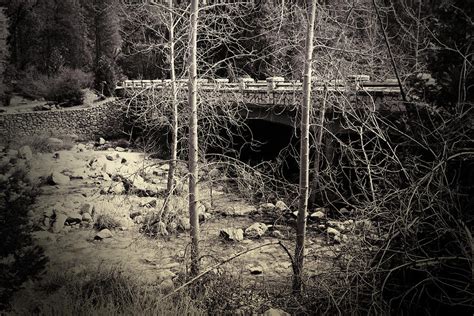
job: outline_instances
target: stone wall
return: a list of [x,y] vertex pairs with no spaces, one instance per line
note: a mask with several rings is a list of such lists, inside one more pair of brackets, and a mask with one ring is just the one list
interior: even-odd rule
[[119,105],[114,102],[108,102],[98,105],[94,105],[89,107],[69,108],[59,110],[41,111],[36,111],[16,113],[0,113],[0,138],[9,139],[20,136],[41,135],[51,135],[55,136],[68,135],[77,135],[79,139],[84,140],[96,139],[100,137],[108,138],[123,135],[124,125],[124,118]]

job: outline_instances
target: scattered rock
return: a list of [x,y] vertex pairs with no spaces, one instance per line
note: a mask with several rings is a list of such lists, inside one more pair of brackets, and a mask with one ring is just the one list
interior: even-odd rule
[[95,235],[94,239],[96,240],[100,240],[113,237],[113,236],[112,232],[108,229],[103,229]]
[[51,227],[51,219],[48,217],[44,217],[43,221],[43,225],[45,230],[49,230]]
[[255,223],[253,224],[245,230],[245,235],[249,238],[261,238],[265,233],[268,229],[267,225],[263,223]]
[[55,213],[54,209],[50,208],[46,209],[45,209],[43,213],[44,216],[47,217],[52,217]]
[[326,216],[324,212],[320,211],[317,211],[313,213],[309,216],[310,219],[315,220],[321,220],[325,218]]
[[238,242],[243,240],[244,238],[244,233],[242,229],[232,228],[226,228],[219,231],[221,232],[218,234],[226,240],[231,241],[236,241]]
[[290,314],[280,309],[271,308],[269,309],[263,313],[263,316],[290,316]]
[[123,152],[126,150],[122,147],[117,146],[116,148],[115,146],[115,151],[119,152]]
[[48,179],[48,183],[52,184],[53,185],[65,185],[69,184],[70,180],[69,176],[64,175],[56,171],[52,173]]
[[132,220],[136,218],[137,216],[141,216],[142,214],[143,213],[139,210],[132,210],[134,209],[130,210],[129,216]]
[[328,227],[326,232],[328,232],[326,233],[332,236],[336,236],[340,235],[340,232],[336,229],[332,227]]
[[79,224],[82,220],[82,215],[78,213],[70,213],[65,216],[67,216],[66,223],[70,225],[73,224]]
[[259,275],[263,274],[264,270],[262,266],[258,264],[254,265],[251,265],[247,266],[248,270],[249,270],[250,274],[255,275]]
[[104,138],[99,138],[99,143],[100,145],[104,145],[106,142]]
[[275,205],[272,203],[265,203],[260,205],[258,210],[261,212],[265,212],[272,211],[275,209]]
[[344,224],[338,221],[328,221],[327,224],[332,227],[333,227],[342,232],[346,231],[347,229]]
[[210,213],[206,212],[202,213],[199,213],[198,218],[199,216],[199,222],[205,222],[209,220],[212,216]]
[[133,219],[134,223],[139,224],[145,223],[144,222],[144,217],[140,215],[138,216],[137,216]]
[[350,212],[347,208],[343,207],[345,208],[341,208],[339,211],[341,215],[346,215],[344,216],[350,215]]
[[280,212],[283,212],[289,210],[288,206],[282,201],[277,201],[275,205],[275,209]]
[[56,216],[52,226],[52,231],[53,233],[57,233],[61,232],[64,228],[65,223],[67,219],[67,216],[64,214],[56,214]]
[[114,182],[110,187],[108,190],[108,193],[110,193],[118,195],[124,194],[126,191],[124,184],[121,182]]
[[91,215],[94,214],[95,209],[94,205],[89,203],[86,203],[82,205],[80,209],[80,214],[85,214],[87,213]]
[[107,154],[106,157],[106,159],[110,161],[114,161],[115,159],[116,158],[112,155],[110,154]]
[[33,156],[31,148],[28,146],[22,146],[18,151],[18,157],[29,161],[30,160],[34,157]]
[[284,239],[284,236],[280,231],[276,230],[272,232],[271,235],[273,237],[279,239]]
[[92,222],[93,219],[92,218],[91,214],[87,213],[83,213],[82,216],[82,221],[90,223],[88,222]]
[[177,221],[177,228],[181,230],[186,231],[190,229],[191,228],[189,220],[189,218],[182,216],[180,216]]

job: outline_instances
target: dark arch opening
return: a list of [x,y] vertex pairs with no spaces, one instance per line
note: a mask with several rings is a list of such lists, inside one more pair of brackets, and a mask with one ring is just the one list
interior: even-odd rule
[[[246,122],[247,128],[240,128],[238,131],[239,136],[232,137],[232,149],[234,153],[230,155],[251,166],[255,166],[263,162],[278,162],[280,165],[278,172],[289,181],[293,182],[298,181],[298,164],[290,147],[298,149],[299,141],[295,136],[294,128],[290,126],[260,119],[248,119]],[[220,154],[225,153],[230,153],[228,149],[219,148],[215,147],[208,150],[210,154],[216,153]],[[228,131],[223,129],[220,133],[222,137],[228,137]]]

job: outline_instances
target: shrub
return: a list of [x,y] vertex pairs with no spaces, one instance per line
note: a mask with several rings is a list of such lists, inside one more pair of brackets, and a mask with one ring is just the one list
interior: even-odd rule
[[91,81],[91,78],[89,74],[85,73],[81,70],[77,69],[64,68],[57,76],[51,79],[51,84],[45,97],[46,100],[53,101],[64,106],[73,106],[82,104],[84,99],[84,94],[82,89],[88,87]]
[[19,93],[26,98],[35,99],[39,99],[43,98],[49,101],[53,101],[64,106],[70,106],[82,104],[84,97],[83,89],[89,87],[91,80],[91,75],[78,69],[64,68],[54,76],[49,77],[43,74],[38,73],[35,69],[30,69],[25,72],[22,79],[16,88]]

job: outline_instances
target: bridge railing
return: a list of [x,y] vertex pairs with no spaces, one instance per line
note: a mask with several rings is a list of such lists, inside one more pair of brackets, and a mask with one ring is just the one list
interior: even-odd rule
[[[265,80],[255,80],[252,78],[241,78],[236,82],[230,82],[229,79],[198,79],[198,88],[205,91],[263,93],[286,92],[298,92],[302,91],[303,83],[299,80],[286,80],[282,77],[270,77]],[[345,80],[321,80],[316,78],[312,83],[313,90],[320,91],[326,89],[330,91],[360,91],[389,94],[399,94],[400,92],[397,80],[391,79],[380,82],[370,81],[369,76],[352,76]],[[131,90],[160,89],[170,86],[171,80],[167,79],[157,79],[155,80],[126,80],[118,84],[117,89]],[[187,89],[188,79],[180,79],[176,81],[178,88],[183,89]]]

